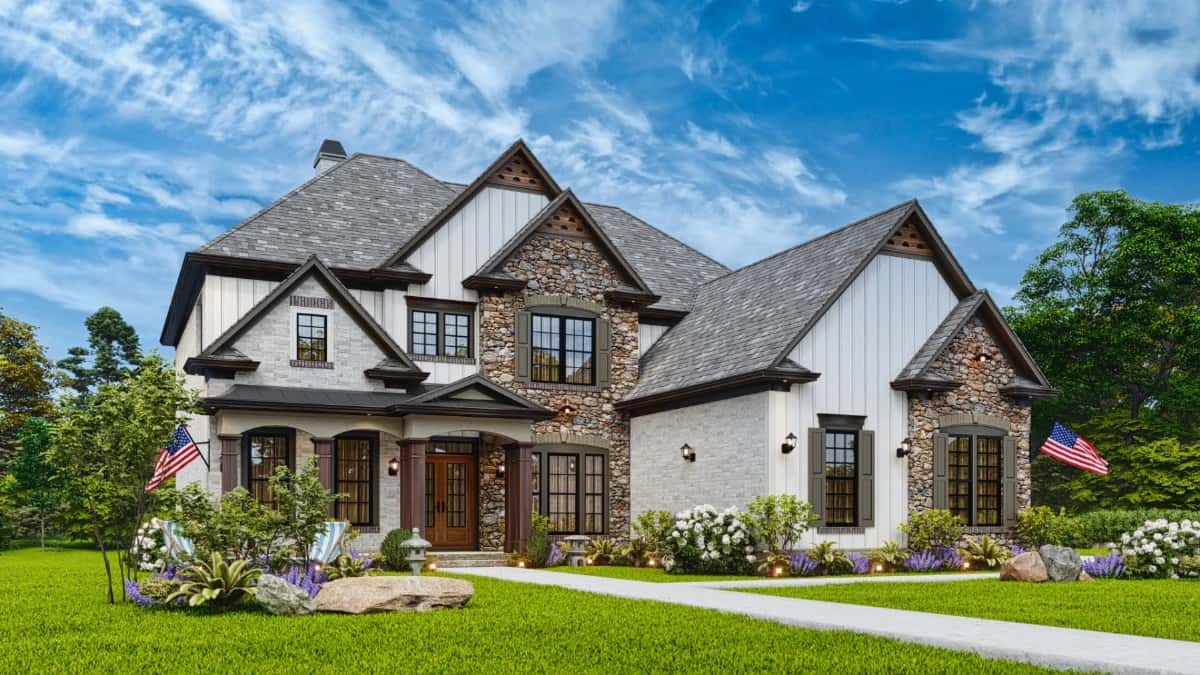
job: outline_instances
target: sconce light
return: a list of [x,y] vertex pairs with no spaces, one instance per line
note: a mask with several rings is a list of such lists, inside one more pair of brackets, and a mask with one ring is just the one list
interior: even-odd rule
[[682,458],[686,461],[695,462],[696,458],[696,450],[686,443],[681,446],[680,450]]
[[505,476],[506,470],[506,465],[502,463],[498,465],[497,470],[497,476],[501,477]]
[[562,406],[558,411],[561,416],[566,417],[570,417],[574,415],[576,411],[571,405],[567,404]]
[[790,454],[796,447],[797,438],[794,433],[789,433],[781,445],[781,450],[783,454]]
[[900,444],[900,445],[896,450],[896,454],[897,458],[903,458],[911,454],[912,446],[911,438],[906,437]]
[[400,466],[400,461],[398,457],[393,457],[388,463],[387,467],[389,476],[397,476],[399,472]]
[[986,364],[991,358],[985,353],[981,353],[976,356],[976,362],[979,364]]

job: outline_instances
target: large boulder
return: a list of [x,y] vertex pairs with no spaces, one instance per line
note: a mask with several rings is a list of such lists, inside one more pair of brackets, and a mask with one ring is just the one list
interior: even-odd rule
[[473,585],[463,580],[428,576],[366,576],[340,579],[324,584],[316,597],[317,611],[355,614],[389,612],[427,611],[446,608],[460,608],[466,605],[473,595]]
[[1000,580],[1006,580],[1032,582],[1042,582],[1048,579],[1047,568],[1038,552],[1029,551],[1008,559],[1001,565]]
[[300,615],[312,613],[316,608],[316,604],[306,591],[294,585],[275,575],[261,575],[257,581],[255,592],[255,600],[273,614],[278,615]]
[[1082,571],[1082,560],[1078,553],[1072,548],[1052,545],[1044,545],[1038,550],[1046,568],[1048,576],[1051,581],[1076,581]]

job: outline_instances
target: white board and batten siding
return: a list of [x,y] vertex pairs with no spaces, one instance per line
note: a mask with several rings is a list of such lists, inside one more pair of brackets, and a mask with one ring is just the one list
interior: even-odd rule
[[667,325],[639,322],[638,329],[638,342],[639,358],[645,355],[648,350],[669,330],[670,326]]
[[[818,414],[865,415],[864,428],[875,432],[875,526],[860,534],[808,534],[806,544],[829,539],[844,549],[870,549],[887,540],[901,540],[899,526],[907,517],[907,460],[896,458],[894,450],[907,435],[907,395],[892,389],[890,383],[959,301],[931,261],[883,254],[873,259],[790,354],[791,359],[822,375],[812,383],[793,386],[789,392],[772,392],[768,425],[770,429],[769,480],[772,493],[790,493],[808,499],[808,428],[819,427]],[[789,432],[797,436],[797,449],[786,456],[777,450]]]

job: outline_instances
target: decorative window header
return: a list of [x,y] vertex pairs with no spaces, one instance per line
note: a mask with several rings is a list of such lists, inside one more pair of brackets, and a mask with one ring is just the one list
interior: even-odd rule
[[309,308],[326,309],[331,310],[335,308],[334,302],[331,298],[294,295],[289,297],[289,304],[292,306]]

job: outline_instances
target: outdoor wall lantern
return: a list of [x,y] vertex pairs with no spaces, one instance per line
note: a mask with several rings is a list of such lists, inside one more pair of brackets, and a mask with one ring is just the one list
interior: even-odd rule
[[682,458],[686,461],[695,462],[696,458],[696,450],[686,443],[681,446],[680,450]]
[[900,444],[900,445],[896,450],[896,456],[901,459],[911,454],[912,446],[911,438],[905,438]]
[[781,445],[781,450],[783,454],[790,454],[796,447],[797,436],[793,433],[789,433]]
[[393,457],[388,463],[387,468],[389,476],[397,476],[399,472],[400,466],[400,461],[398,457]]
[[506,465],[502,463],[497,466],[497,475],[501,477],[505,476],[506,470]]

